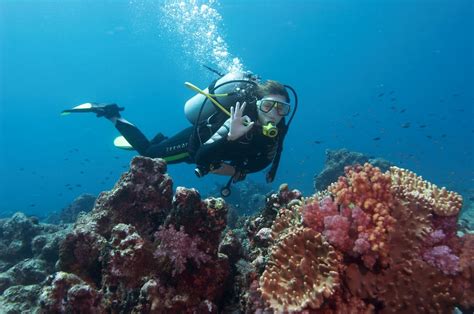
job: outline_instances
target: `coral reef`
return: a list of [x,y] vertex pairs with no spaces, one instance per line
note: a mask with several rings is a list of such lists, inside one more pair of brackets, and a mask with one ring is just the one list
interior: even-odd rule
[[50,277],[48,286],[43,289],[41,300],[42,309],[46,312],[65,312],[73,308],[92,313],[99,312],[197,312],[207,309],[216,310],[221,300],[229,270],[228,257],[218,252],[220,237],[226,225],[227,208],[223,200],[210,198],[202,201],[197,190],[178,187],[173,196],[172,181],[166,173],[166,164],[163,160],[137,157],[132,160],[130,170],[123,175],[111,191],[100,194],[92,211],[88,214],[80,216],[73,229],[61,245],[58,266],[61,271]]
[[10,218],[0,220],[0,307],[4,313],[18,313],[22,309],[26,310],[33,309],[37,301],[38,294],[41,288],[40,285],[48,275],[53,273],[58,259],[59,243],[64,238],[67,231],[67,226],[59,226],[39,223],[38,219],[34,217],[28,217],[21,213],[16,213]]
[[27,285],[39,283],[53,270],[58,257],[58,252],[59,242],[64,236],[67,228],[54,225],[40,224],[37,218],[33,217],[27,217],[22,213],[17,213],[10,218],[0,220],[0,293],[11,286],[18,285]]
[[314,175],[314,187],[316,191],[322,191],[328,188],[331,183],[337,181],[338,177],[344,175],[344,169],[346,166],[350,166],[358,164],[362,165],[366,163],[369,163],[384,171],[388,170],[390,166],[394,166],[389,162],[380,158],[375,158],[356,152],[352,152],[346,149],[332,150],[329,149],[325,151],[326,157],[324,169],[318,174]]
[[[247,312],[303,312],[340,313],[349,311],[353,313],[378,312],[382,313],[451,312],[456,306],[467,312],[474,308],[473,285],[474,258],[472,253],[474,240],[472,235],[458,236],[456,232],[456,219],[463,201],[458,194],[440,189],[409,171],[393,167],[384,173],[370,164],[346,167],[344,176],[330,186],[328,193],[313,196],[302,201],[284,204],[272,225],[272,241],[269,246],[256,242],[256,247],[250,249],[261,254],[251,262],[264,264],[263,271],[255,267],[254,280],[248,287],[247,299],[242,309]],[[318,267],[322,269],[313,273]]]
[[339,284],[339,275],[337,271],[338,260],[333,248],[323,240],[321,234],[311,229],[302,227],[292,231],[280,241],[278,246],[272,248],[271,255],[266,268],[260,279],[260,290],[263,298],[273,310],[280,312],[285,311],[298,311],[304,308],[319,308],[324,301],[324,297],[332,295]]
[[[394,205],[394,198],[391,191],[391,177],[388,173],[384,174],[377,168],[366,162],[365,166],[356,165],[345,169],[346,175],[339,178],[338,182],[332,184],[328,189],[331,194],[335,196],[335,202],[340,207],[340,214],[323,218],[326,229],[323,231],[332,244],[343,250],[347,247],[354,246],[352,251],[362,255],[366,267],[372,269],[376,261],[380,262],[382,266],[386,266],[389,249],[387,245],[390,230],[392,231],[395,220],[390,214],[390,210]],[[348,235],[345,240],[339,238],[349,233],[350,226],[357,234],[357,239],[351,243]],[[335,226],[328,226],[328,224],[338,224]],[[333,230],[339,230],[338,234]],[[347,231],[341,233],[341,230]],[[352,224],[348,221],[352,220]]]
[[180,187],[173,193],[171,178],[166,174],[166,163],[160,159],[134,157],[128,172],[123,174],[112,190],[100,194],[91,212],[81,215],[70,229],[40,223],[19,213],[9,220],[0,220],[0,287],[4,293],[0,297],[0,307],[9,313],[40,308],[43,313],[391,313],[449,313],[456,307],[467,313],[474,311],[474,235],[459,231],[458,221],[463,200],[459,194],[440,188],[407,170],[391,166],[384,172],[370,163],[345,167],[344,173],[324,191],[305,197],[297,190],[281,183],[279,190],[265,196],[265,204],[233,229],[227,226],[228,205],[220,198],[202,198],[197,190]]

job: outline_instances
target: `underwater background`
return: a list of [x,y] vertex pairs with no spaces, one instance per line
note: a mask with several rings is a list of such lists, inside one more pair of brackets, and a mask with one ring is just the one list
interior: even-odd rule
[[[126,108],[122,116],[139,126],[150,139],[159,131],[169,136],[190,125],[183,113],[183,105],[194,93],[182,84],[189,81],[203,88],[216,78],[203,64],[224,72],[234,69],[249,70],[266,79],[278,80],[295,88],[298,94],[299,106],[286,139],[282,160],[273,188],[284,182],[308,195],[314,192],[313,178],[324,166],[325,150],[343,148],[386,159],[398,166],[412,170],[431,182],[462,194],[465,204],[474,199],[473,127],[474,80],[474,3],[469,0],[302,1],[26,1],[1,0],[0,8],[0,216],[7,217],[17,211],[43,217],[66,206],[83,193],[97,194],[111,188],[128,166],[135,153],[114,149],[113,140],[119,134],[108,120],[98,119],[92,114],[60,116],[62,110],[87,102],[114,102]],[[201,179],[194,177],[192,165],[170,165],[168,169],[175,186],[196,187],[204,197],[225,182],[225,178],[209,175]],[[264,172],[248,176],[255,182],[264,182]]]

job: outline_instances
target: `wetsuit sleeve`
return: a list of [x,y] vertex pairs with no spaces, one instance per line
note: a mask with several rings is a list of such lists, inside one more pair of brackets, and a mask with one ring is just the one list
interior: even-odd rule
[[202,146],[197,150],[195,157],[196,164],[201,167],[208,168],[210,164],[221,161],[225,160],[225,156],[228,155],[229,151],[233,146],[231,142],[227,140],[227,136],[230,128],[230,119],[228,119]]

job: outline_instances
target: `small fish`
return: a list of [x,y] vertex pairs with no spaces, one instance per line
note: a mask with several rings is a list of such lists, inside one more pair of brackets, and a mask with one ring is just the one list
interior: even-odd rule
[[35,207],[37,205],[33,203],[28,206],[32,207]]
[[394,93],[393,89],[392,91],[389,92],[389,95],[393,95]]
[[74,185],[77,187],[83,187],[81,186],[83,185],[79,184]]
[[470,201],[474,201],[474,196],[472,196],[470,197],[469,198]]
[[423,124],[422,124],[418,126],[421,128],[425,128],[427,126]]
[[389,108],[395,111],[397,108],[394,106],[392,106]]
[[411,124],[409,123],[411,122],[407,122],[403,124],[400,126],[403,128],[409,128]]
[[379,98],[383,96],[384,94],[385,93],[380,93],[380,95],[379,93],[377,97],[379,97]]
[[84,174],[84,170],[83,172],[81,169],[80,174]]
[[402,109],[398,112],[403,113],[407,110],[406,109]]
[[314,141],[315,144],[319,144],[323,143],[323,141],[317,140]]
[[84,160],[85,162],[89,162],[91,161],[87,158],[85,158]]
[[392,102],[396,101],[396,99],[397,98],[393,97],[389,100]]
[[431,139],[434,138],[430,135],[426,135],[427,138]]
[[442,138],[446,138],[447,135],[446,134],[442,134],[441,136]]
[[377,141],[381,139],[380,137],[376,137],[372,139],[375,141]]
[[23,167],[18,170],[23,171],[25,170],[25,169]]
[[121,157],[117,156],[114,156],[114,159],[119,159]]

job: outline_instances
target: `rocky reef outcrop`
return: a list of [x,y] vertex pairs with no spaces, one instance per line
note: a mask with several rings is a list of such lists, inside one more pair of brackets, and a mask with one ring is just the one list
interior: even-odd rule
[[350,151],[346,149],[332,150],[329,149],[325,151],[326,157],[325,164],[322,171],[314,176],[314,187],[316,191],[324,191],[332,183],[336,181],[339,177],[344,175],[344,167],[353,165],[369,163],[379,168],[383,171],[387,171],[393,164],[383,159],[365,155],[362,153]]
[[136,157],[132,160],[130,170],[123,175],[111,191],[101,193],[90,213],[80,217],[60,246],[58,267],[60,271],[49,277],[40,297],[40,304],[43,312],[66,312],[78,309],[90,313],[116,312],[157,313],[174,312],[216,312],[221,302],[230,267],[227,256],[218,252],[221,234],[226,226],[227,207],[221,199],[209,198],[203,201],[196,190],[178,187],[173,195],[172,180],[166,173],[166,164],[164,160]]
[[55,265],[59,256],[59,244],[64,237],[68,230],[67,226],[60,226],[40,223],[37,217],[28,217],[22,213],[16,213],[10,218],[0,219],[0,307],[4,313],[21,313],[20,309],[30,310],[35,308],[42,282],[55,271]]
[[83,194],[78,197],[68,206],[64,208],[58,212],[54,212],[50,214],[46,218],[44,222],[52,224],[68,224],[73,223],[78,219],[79,214],[83,213],[87,213],[91,211],[97,198],[93,195],[89,194]]

